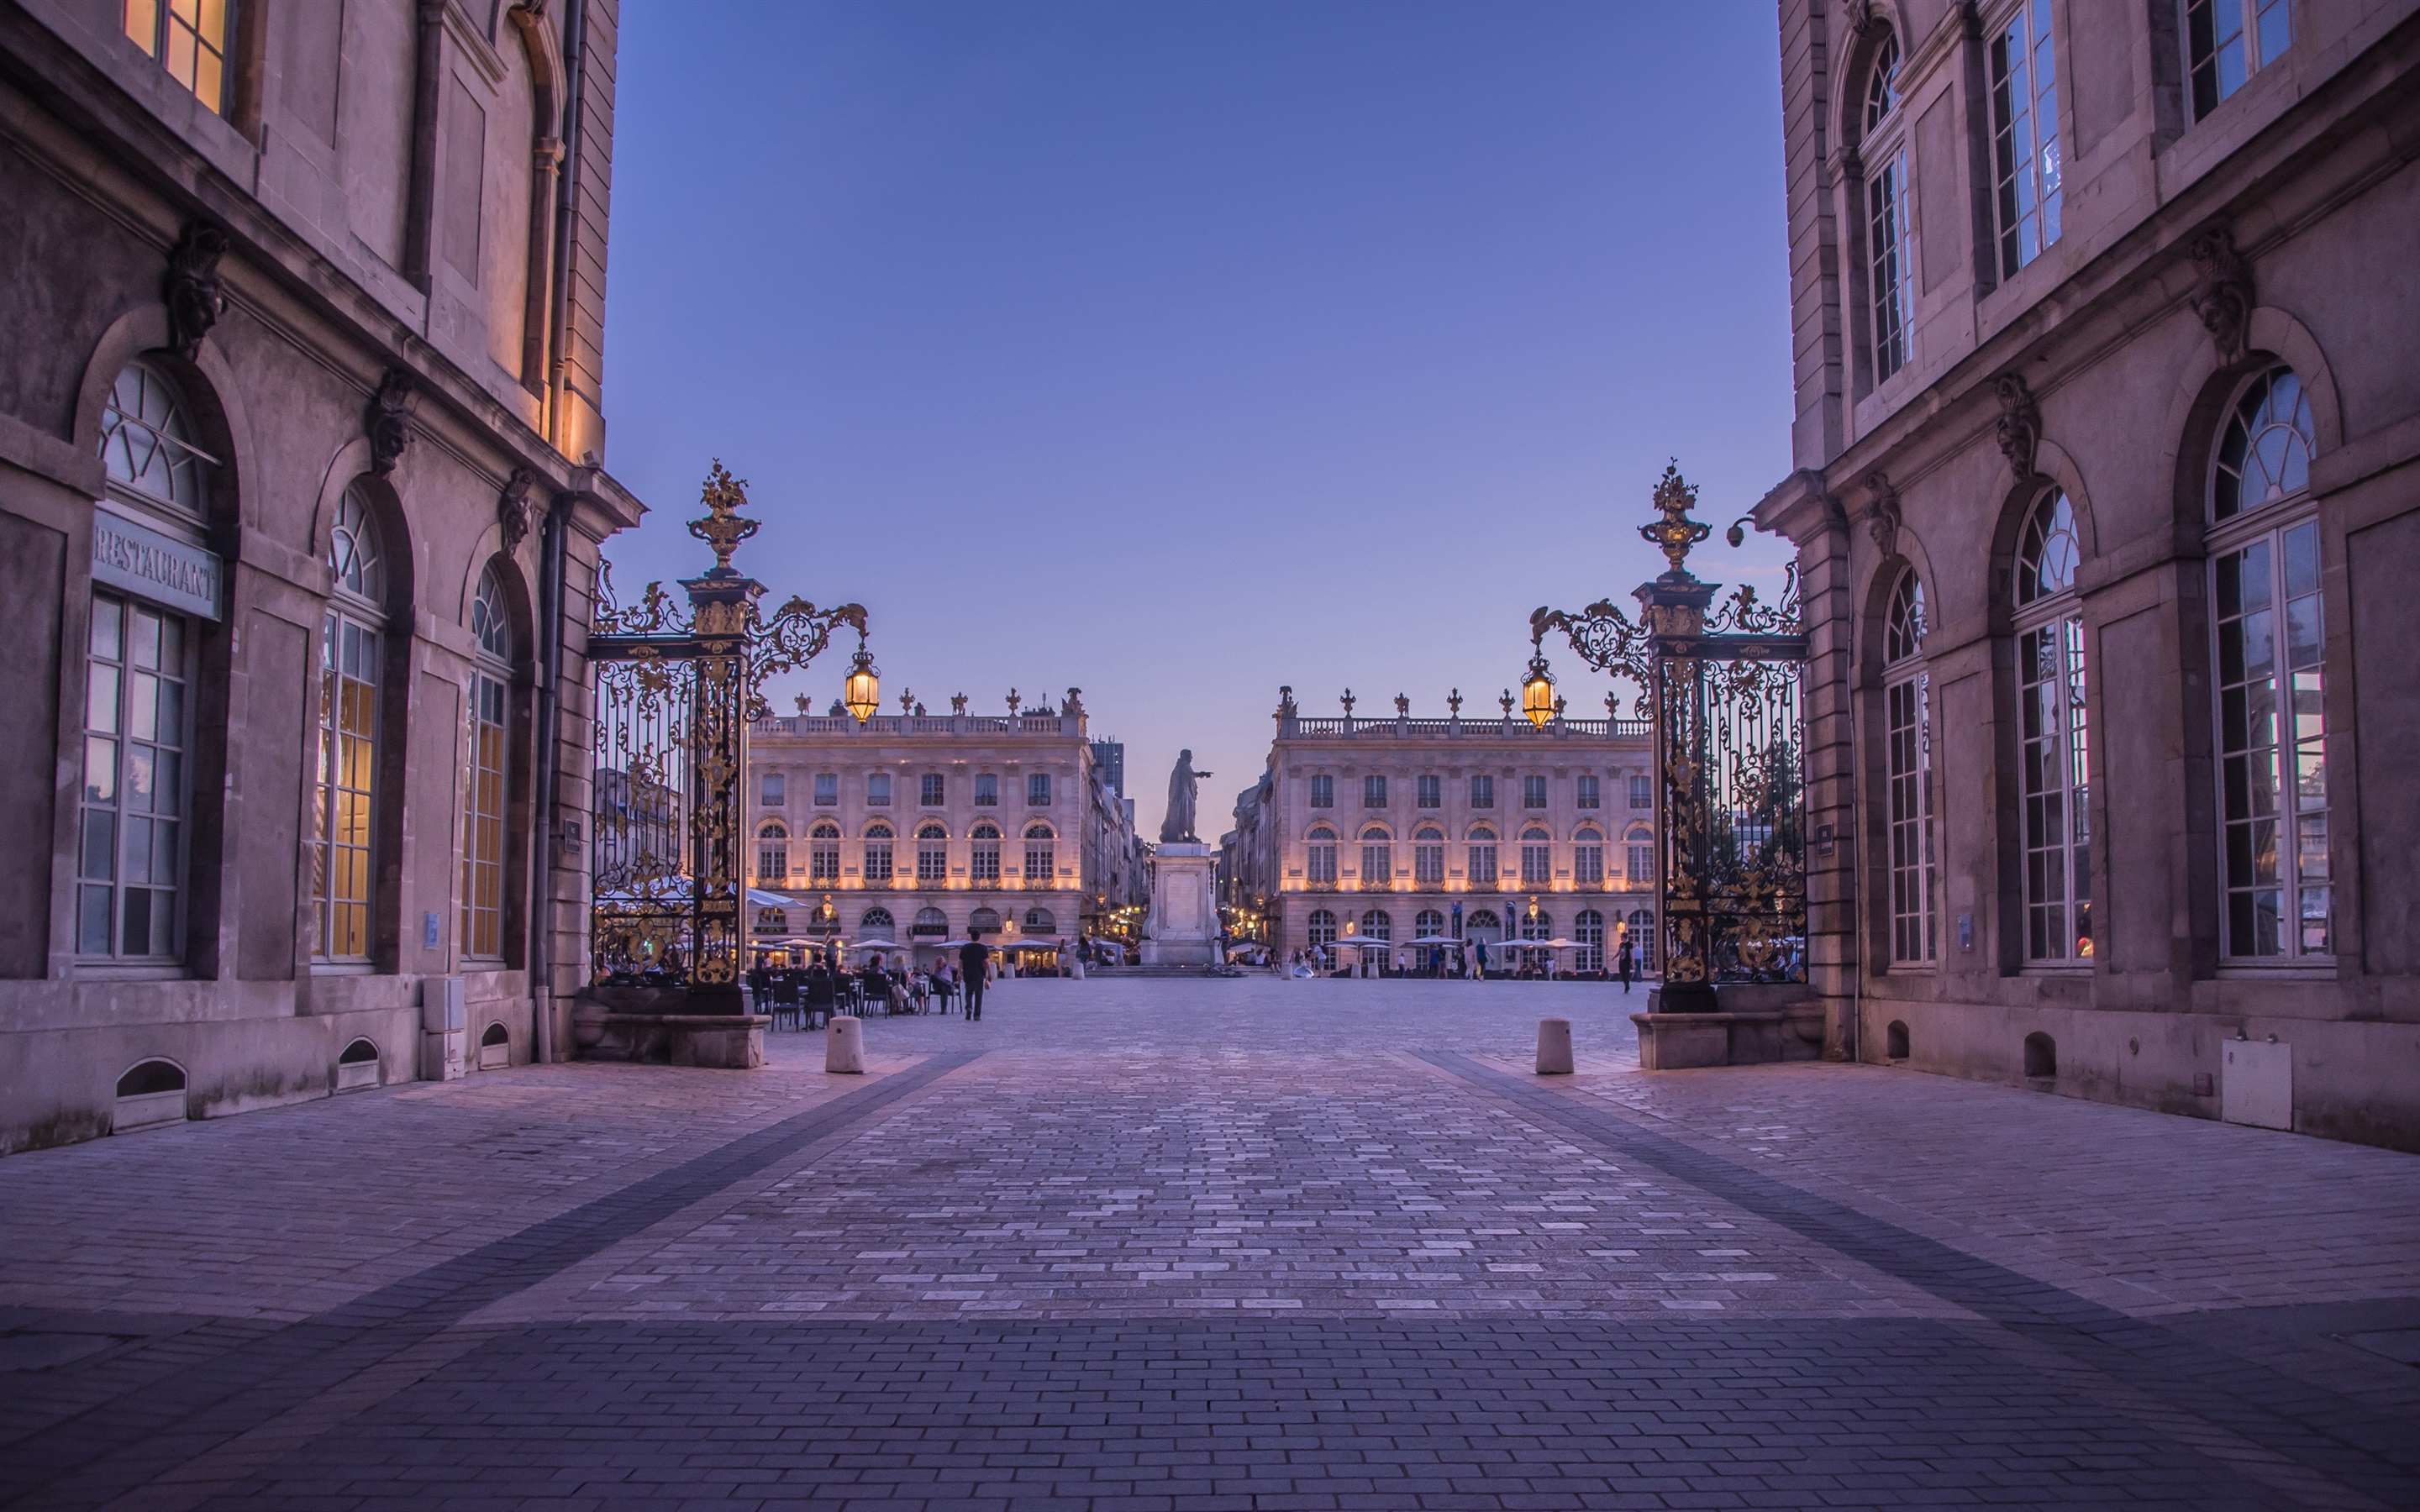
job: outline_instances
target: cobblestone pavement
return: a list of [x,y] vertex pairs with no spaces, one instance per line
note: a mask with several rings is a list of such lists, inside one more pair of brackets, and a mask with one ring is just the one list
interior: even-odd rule
[[[981,1025],[939,1017],[870,1022],[868,1077],[825,1076],[820,1035],[780,1034],[760,1073],[579,1065],[474,1074],[0,1161],[0,1504],[123,1508],[716,1505],[1022,1509],[2420,1505],[2420,1158],[1873,1068],[1807,1065],[1642,1075],[1620,992],[1596,985],[1245,981],[1006,982]],[[1528,1074],[1536,1019],[1574,1019],[1580,1073]]]

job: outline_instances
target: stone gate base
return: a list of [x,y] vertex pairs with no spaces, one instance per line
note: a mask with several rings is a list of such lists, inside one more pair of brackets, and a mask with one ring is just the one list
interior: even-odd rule
[[695,1014],[677,1011],[621,1011],[605,1003],[583,999],[572,1011],[573,1042],[577,1058],[721,1069],[758,1069],[766,1064],[764,1035],[770,1018],[752,1014]]
[[1638,1031],[1641,1070],[1656,1071],[1819,1059],[1823,1040],[1824,1010],[1803,988],[1736,985],[1718,988],[1718,1011],[1662,1013],[1660,989],[1649,993],[1649,1011],[1631,1015]]

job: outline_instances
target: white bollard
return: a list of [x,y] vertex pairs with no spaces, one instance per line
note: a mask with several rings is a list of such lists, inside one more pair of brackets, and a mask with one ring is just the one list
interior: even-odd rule
[[1540,1021],[1536,1057],[1536,1074],[1572,1074],[1575,1069],[1570,1020],[1563,1018],[1544,1018]]
[[861,1021],[856,1016],[841,1014],[830,1018],[827,1033],[826,1070],[828,1073],[848,1073],[862,1074],[864,1071]]

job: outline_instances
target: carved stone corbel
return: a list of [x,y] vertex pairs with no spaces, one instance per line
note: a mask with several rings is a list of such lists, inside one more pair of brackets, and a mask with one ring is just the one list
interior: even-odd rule
[[1841,9],[1842,24],[1859,43],[1869,41],[1878,32],[1888,29],[1888,22],[1873,0],[1844,0]]
[[371,446],[371,472],[382,477],[392,473],[411,440],[408,409],[412,382],[408,371],[399,367],[388,369],[364,410],[365,433]]
[[1869,473],[1863,482],[1871,498],[1866,517],[1869,532],[1885,560],[1897,556],[1902,515],[1900,498],[1885,472],[1878,470]]
[[218,265],[227,247],[225,236],[214,227],[198,221],[186,224],[169,254],[168,267],[163,280],[163,296],[168,314],[168,348],[190,362],[226,306]]
[[2212,339],[2222,366],[2241,363],[2247,356],[2249,317],[2256,301],[2251,269],[2234,247],[2229,230],[2220,226],[2195,240],[2190,254],[2199,277],[2190,303]]
[[506,553],[514,552],[528,533],[531,510],[529,496],[536,480],[535,473],[525,466],[516,466],[499,496],[497,513]]
[[1995,426],[1996,440],[2019,484],[2028,483],[2037,476],[2036,459],[2041,432],[2041,419],[2039,406],[2022,374],[2006,372],[1995,379],[1993,389],[2002,411]]

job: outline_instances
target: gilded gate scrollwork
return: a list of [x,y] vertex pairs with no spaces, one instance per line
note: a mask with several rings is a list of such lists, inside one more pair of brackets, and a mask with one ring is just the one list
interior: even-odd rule
[[749,724],[770,712],[761,692],[767,677],[807,665],[843,625],[865,634],[866,613],[855,603],[825,610],[794,596],[768,623],[758,610],[764,586],[730,565],[735,549],[760,527],[743,515],[746,485],[715,462],[701,492],[708,512],[689,527],[716,552],[717,566],[679,584],[687,594],[687,613],[659,582],[649,582],[637,603],[625,609],[614,603],[609,573],[601,567],[589,657],[596,670],[591,982],[688,988],[692,1012],[737,1011],[745,951],[745,778]]
[[1654,491],[1659,519],[1639,529],[1642,536],[1664,551],[1669,569],[1635,592],[1642,612],[1637,625],[1607,600],[1574,614],[1541,608],[1532,617],[1533,639],[1559,630],[1588,664],[1628,679],[1638,688],[1637,712],[1653,717],[1656,742],[1658,860],[1666,1011],[1712,1011],[1717,982],[1804,982],[1807,970],[1804,699],[1807,639],[1800,627],[1796,567],[1790,567],[1779,601],[1766,604],[1745,584],[1716,605],[1716,588],[1687,572],[1686,555],[1711,530],[1690,517],[1697,490],[1669,467]]

